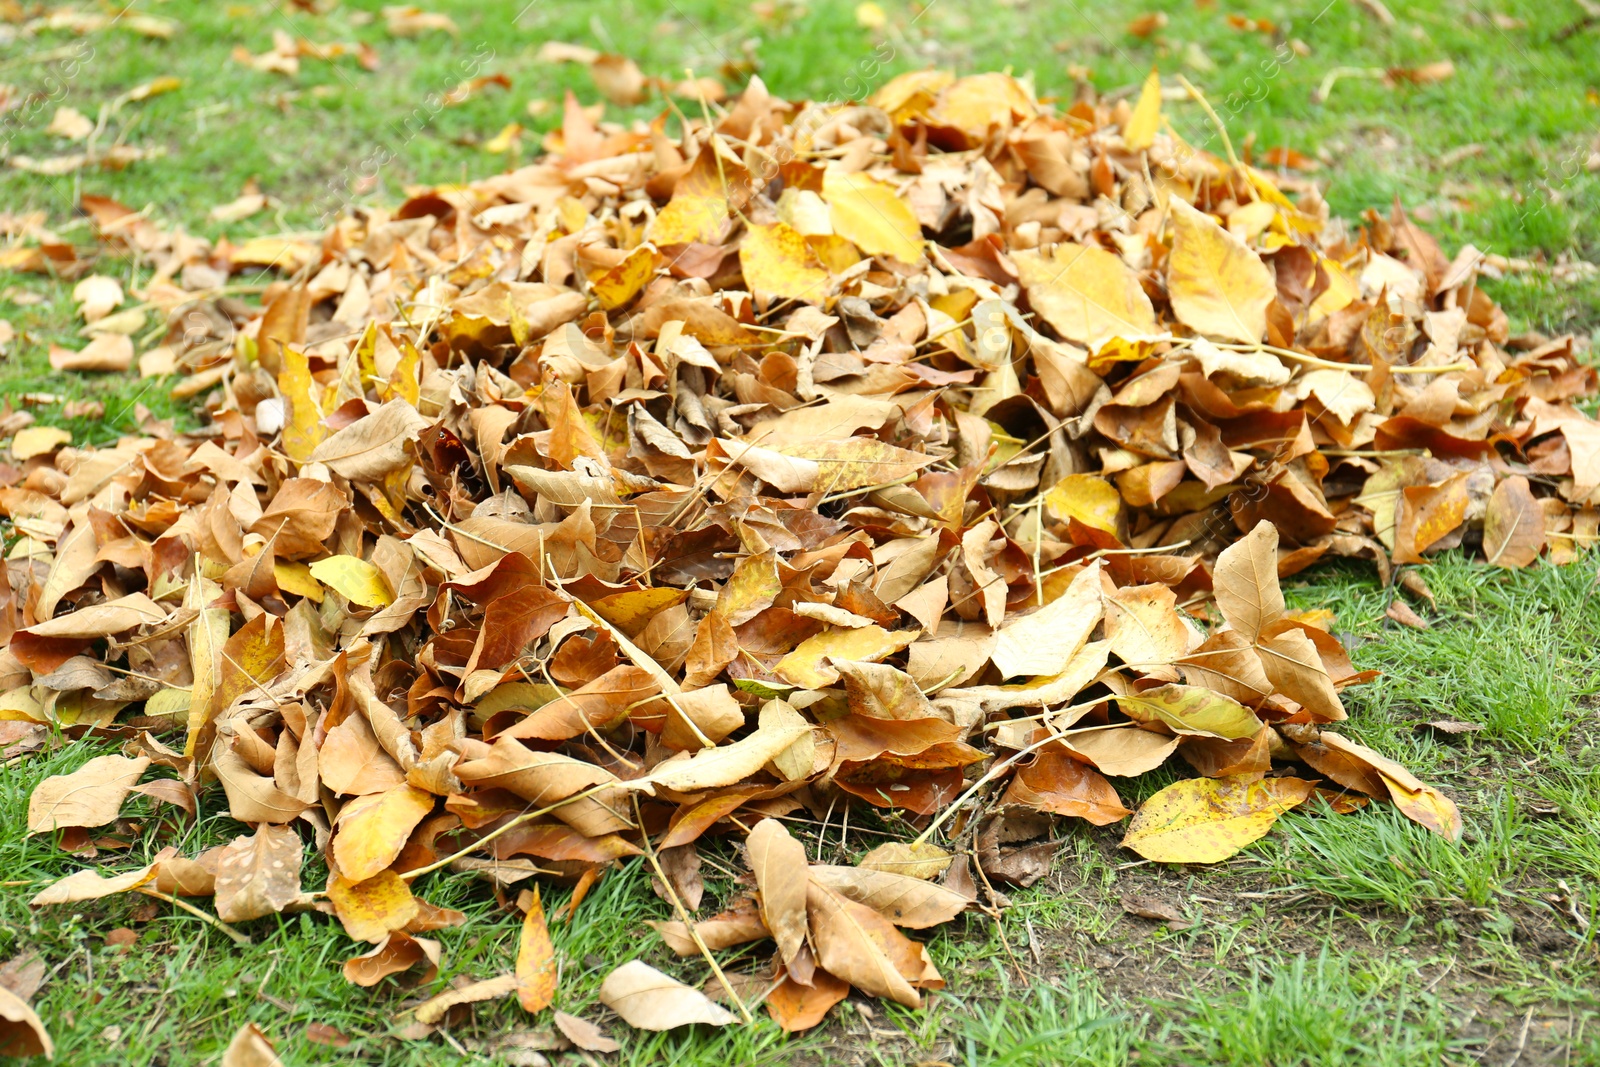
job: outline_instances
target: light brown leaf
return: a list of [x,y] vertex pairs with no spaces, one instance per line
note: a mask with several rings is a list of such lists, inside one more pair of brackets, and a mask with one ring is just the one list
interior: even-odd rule
[[30,834],[64,827],[92,827],[104,825],[115,820],[126,797],[151,762],[148,757],[130,758],[118,755],[105,755],[88,760],[77,771],[47,778],[36,787],[29,800],[28,825]]
[[777,944],[785,964],[791,964],[805,944],[807,925],[805,890],[808,866],[804,846],[792,837],[782,823],[775,819],[762,819],[750,832],[746,846],[749,865],[754,874],[759,895],[761,916]]
[[225,922],[240,922],[278,913],[299,897],[302,848],[298,835],[288,827],[262,823],[250,835],[237,837],[218,853],[214,878],[217,915]]
[[720,1026],[735,1022],[734,1016],[700,992],[671,978],[640,960],[631,960],[611,972],[603,981],[599,993],[600,1000],[634,1028],[660,1031],[697,1023]]
[[1226,620],[1243,636],[1251,642],[1257,641],[1263,628],[1278,620],[1286,610],[1277,572],[1278,530],[1269,522],[1259,522],[1243,537],[1219,554],[1213,577],[1218,606]]

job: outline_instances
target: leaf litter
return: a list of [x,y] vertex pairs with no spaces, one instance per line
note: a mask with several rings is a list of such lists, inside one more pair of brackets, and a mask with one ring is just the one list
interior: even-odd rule
[[[473,1003],[515,995],[530,1013],[562,1005],[561,960],[549,933],[621,859],[643,855],[676,918],[651,924],[673,952],[709,963],[705,992],[634,959],[604,979],[601,1001],[640,1029],[747,1021],[759,1002],[788,1030],[814,1027],[851,988],[911,1006],[945,983],[911,930],[929,929],[1048,871],[1056,819],[1126,825],[1122,845],[1158,863],[1220,862],[1267,833],[1282,812],[1326,799],[1340,812],[1377,799],[1451,840],[1463,831],[1455,803],[1390,759],[1339,734],[1344,690],[1373,677],[1354,668],[1322,611],[1290,612],[1279,581],[1326,557],[1366,558],[1381,574],[1463,547],[1504,568],[1573,560],[1600,536],[1600,427],[1578,407],[1597,387],[1574,337],[1509,336],[1505,315],[1476,284],[1481,255],[1450,256],[1396,204],[1353,227],[1331,216],[1317,189],[1184,144],[1163,120],[1156,74],[1135,101],[1049,107],[1009,75],[928,72],[895,78],[863,105],[789,104],[756,80],[705,118],[619,126],[568,100],[544,158],[506,173],[344,216],[326,232],[209,246],[103,197],[82,199],[103,251],[137,255],[155,275],[131,294],[172,324],[140,369],[182,374],[175,396],[202,398],[209,424],[189,434],[153,420],[109,448],[79,448],[10,414],[0,501],[13,538],[0,605],[0,679],[8,753],[40,748],[49,730],[122,737],[126,748],[38,786],[28,825],[89,856],[130,793],[231,815],[251,831],[193,858],[165,848],[146,868],[105,877],[87,868],[38,893],[40,907],[137,890],[179,903],[243,941],[231,924],[290,910],[332,913],[355,942],[343,973],[355,985],[434,982],[442,948],[425,934],[466,920],[423,896],[436,870],[471,873],[524,915],[514,968],[437,992],[411,1009],[420,1034]],[[854,806],[894,811],[916,839],[888,840],[851,867],[815,863],[789,826]],[[748,834],[743,894],[702,916],[701,843]],[[85,325],[117,323],[122,286],[91,274],[98,250],[56,245],[52,262],[74,266]],[[558,49],[552,58],[588,64],[611,99],[636,99],[647,84],[626,60]],[[1130,810],[1115,785],[1176,756],[1195,771]],[[50,1048],[42,1022],[9,990],[2,1014],[16,1048]],[[229,273],[276,268],[258,309],[215,295]],[[102,329],[81,370],[130,365],[129,333]],[[751,975],[723,971],[718,951],[767,940],[772,962]],[[595,1052],[617,1047],[591,1022],[556,1011],[564,1038]],[[448,21],[400,7],[385,10],[393,33],[452,32]],[[247,1027],[225,1060],[277,1062],[262,1034]],[[324,853],[328,883],[302,885],[304,843]],[[572,885],[571,901],[547,917],[539,886]],[[1136,914],[1180,922],[1167,908],[1128,904]]]

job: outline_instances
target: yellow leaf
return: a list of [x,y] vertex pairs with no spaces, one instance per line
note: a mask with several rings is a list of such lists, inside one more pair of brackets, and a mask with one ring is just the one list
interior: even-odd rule
[[1072,474],[1064,477],[1045,495],[1044,506],[1052,515],[1061,520],[1074,520],[1090,528],[1118,538],[1122,507],[1122,499],[1119,491],[1110,481],[1097,475]]
[[349,555],[337,555],[311,563],[308,570],[311,577],[340,593],[352,602],[367,607],[383,607],[393,603],[394,596],[381,570],[371,563]]
[[1197,333],[1244,343],[1259,343],[1267,329],[1266,309],[1277,293],[1270,271],[1255,252],[1210,217],[1174,196],[1170,201],[1173,242],[1168,261],[1168,292],[1175,316]]
[[322,423],[321,400],[323,389],[310,375],[308,358],[304,351],[285,345],[282,352],[283,368],[278,375],[279,388],[291,409],[283,429],[283,448],[290,459],[301,464],[308,462],[312,453],[327,435],[327,429]]
[[1124,143],[1129,150],[1138,151],[1149,148],[1160,125],[1161,117],[1161,86],[1158,71],[1153,68],[1143,84],[1140,96],[1124,128]]
[[719,167],[714,145],[707,144],[701,151],[691,168],[679,178],[670,201],[655,218],[648,231],[650,240],[659,246],[693,243],[720,243],[728,228],[729,204],[727,184],[744,176],[741,168],[738,175],[731,173],[732,165],[725,159]]
[[304,596],[319,604],[323,599],[323,588],[312,575],[309,567],[300,561],[274,560],[274,576],[280,591]]
[[961,130],[969,138],[969,145],[976,146],[983,143],[993,125],[1008,130],[1016,119],[1031,119],[1037,111],[1026,90],[1010,74],[991,72],[962,78],[942,91],[930,118],[934,122]]
[[785,223],[779,222],[769,226],[751,225],[739,249],[740,262],[748,288],[760,299],[796,299],[816,303],[825,297],[829,274],[815,265],[815,258],[803,235]]
[[1313,783],[1295,778],[1276,778],[1251,781],[1251,776],[1241,775],[1222,778],[1202,778],[1183,780],[1156,793],[1135,813],[1121,844],[1156,862],[1207,863],[1222,861],[1266,834],[1280,815],[1304,801],[1313,791]]
[[382,942],[390,932],[404,928],[420,912],[420,905],[405,882],[394,871],[382,870],[373,876],[360,881],[352,881],[341,872],[329,878],[326,895],[351,939],[376,943]]
[[612,310],[625,304],[640,292],[654,274],[657,266],[658,253],[652,246],[643,245],[634,249],[620,262],[606,270],[590,276],[590,284],[602,308]]
[[1122,710],[1132,718],[1145,722],[1160,722],[1179,735],[1207,736],[1231,740],[1255,736],[1262,724],[1255,714],[1234,700],[1204,687],[1170,684],[1116,698]]
[[72,439],[70,432],[56,427],[30,426],[16,432],[11,444],[11,454],[14,459],[20,461],[47,454],[59,447],[70,443]]
[[395,860],[416,826],[433,809],[434,795],[409,784],[401,784],[379,793],[359,797],[345,805],[339,814],[333,845],[333,854],[341,875],[353,882],[365,881],[384,870]]
[[1118,256],[1092,245],[1063,242],[1056,245],[1049,258],[1031,249],[1012,254],[1032,307],[1064,337],[1096,350],[1113,338],[1137,340],[1161,333],[1152,305],[1135,274]]
[[493,154],[503,154],[511,150],[512,146],[518,142],[523,131],[521,124],[516,122],[506,124],[494,137],[484,144],[484,151]]
[[589,605],[596,613],[631,637],[636,637],[657,614],[683,602],[687,597],[687,591],[668,587],[659,587],[612,594],[594,601]]
[[834,166],[824,173],[822,196],[829,206],[832,224],[836,234],[845,238],[870,255],[887,255],[909,264],[919,263],[923,260],[921,228],[909,204],[898,196],[893,187],[862,173],[848,173]]
[[871,0],[867,0],[855,7],[855,18],[858,24],[867,29],[881,29],[887,24],[887,15],[883,8]]
[[792,684],[808,689],[819,689],[830,685],[841,677],[837,668],[823,662],[827,658],[860,662],[878,662],[909,645],[917,635],[916,631],[889,632],[877,625],[826,632],[807,639],[781,660],[774,668],[774,673]]

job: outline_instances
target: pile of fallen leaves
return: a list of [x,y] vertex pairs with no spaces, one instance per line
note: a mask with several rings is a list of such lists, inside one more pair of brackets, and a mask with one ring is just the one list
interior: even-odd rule
[[[13,527],[0,615],[0,722],[7,757],[88,732],[127,743],[37,788],[29,824],[85,858],[116,857],[141,827],[120,812],[131,791],[173,808],[171,824],[219,805],[251,831],[196,857],[167,849],[140,870],[76,872],[34,898],[46,906],[138,890],[197,912],[220,928],[284,911],[325,911],[368,947],[344,964],[352,983],[432,980],[441,958],[430,932],[464,919],[424,899],[430,872],[471,872],[527,917],[515,970],[411,1004],[418,1033],[474,1001],[515,994],[534,1012],[560,999],[548,922],[569,921],[608,868],[642,854],[677,918],[656,927],[673,952],[706,957],[712,993],[744,1015],[759,1001],[788,1029],[811,1027],[852,987],[912,1006],[943,981],[909,930],[933,927],[1047,872],[1062,817],[1127,826],[1122,845],[1156,862],[1222,861],[1300,804],[1340,813],[1378,799],[1451,839],[1462,830],[1453,802],[1393,762],[1334,731],[1356,672],[1322,611],[1287,611],[1278,580],[1326,556],[1363,556],[1383,572],[1465,544],[1501,567],[1572,558],[1597,540],[1600,428],[1573,405],[1597,386],[1570,339],[1508,338],[1506,318],[1477,284],[1478,254],[1449,257],[1397,207],[1354,231],[1330,217],[1316,190],[1186,145],[1163,122],[1154,78],[1134,107],[1083,100],[1055,112],[1009,75],[896,78],[864,105],[786,104],[758,82],[710,119],[623,129],[571,101],[540,162],[475,183],[421,191],[395,212],[355,211],[324,233],[207,244],[108,200],[84,198],[102,245],[152,268],[138,308],[166,314],[165,343],[136,355],[145,374],[184,373],[178,394],[206,397],[207,428],[186,434],[147,419],[146,435],[87,450],[15,413],[0,502]],[[607,977],[600,996],[626,1022],[649,1029],[736,1018],[703,993],[634,960]],[[803,842],[867,806],[907,829],[850,867],[811,864]],[[91,274],[95,253],[42,239],[36,255],[78,283],[89,326],[127,316],[119,283]],[[746,895],[701,918],[700,842],[745,837]],[[1113,784],[1176,758],[1195,771],[1130,813]],[[760,974],[724,974],[716,951],[769,938],[777,950]],[[230,275],[270,264],[282,271],[255,309],[229,290]],[[89,346],[131,365],[134,333],[106,329]],[[328,883],[301,885],[303,841],[325,854]],[[559,915],[544,915],[538,884],[574,886]],[[557,1015],[571,1041],[604,1047],[590,1023]]]

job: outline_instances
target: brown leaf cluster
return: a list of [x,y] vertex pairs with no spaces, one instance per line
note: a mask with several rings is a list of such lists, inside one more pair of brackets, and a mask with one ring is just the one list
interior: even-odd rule
[[[1162,862],[1214,862],[1249,844],[1296,804],[1388,802],[1439,834],[1460,835],[1456,806],[1402,767],[1338,734],[1345,688],[1363,681],[1320,612],[1289,612],[1278,581],[1329,554],[1411,565],[1465,544],[1499,567],[1573,558],[1597,539],[1600,428],[1576,406],[1597,384],[1571,339],[1511,338],[1467,251],[1452,260],[1397,207],[1354,230],[1331,218],[1318,193],[1181,144],[1160,127],[1160,97],[1052,111],[1009,75],[896,78],[864,105],[832,108],[776,100],[756,80],[709,124],[598,125],[574,100],[544,159],[508,173],[341,218],[317,243],[292,236],[210,247],[103,199],[83,203],[105,244],[129,246],[158,268],[139,298],[173,314],[174,330],[153,366],[185,369],[184,395],[207,395],[208,427],[186,435],[158,423],[101,450],[35,434],[0,469],[0,503],[17,537],[0,597],[0,682],[8,747],[42,725],[126,737],[128,750],[41,785],[29,824],[81,853],[121,832],[121,803],[134,788],[187,811],[224,808],[253,831],[194,859],[164,852],[150,867],[107,879],[85,870],[44,891],[39,904],[136,891],[214,897],[220,923],[309,908],[331,912],[363,950],[344,965],[350,982],[433,981],[441,955],[429,932],[465,919],[418,894],[445,867],[528,892],[516,971],[443,993],[415,1010],[420,1025],[513,991],[534,1012],[562,1000],[538,884],[572,885],[566,917],[616,862],[644,854],[679,916],[659,933],[684,955],[771,938],[766,1004],[787,1028],[811,1026],[852,987],[912,1006],[943,981],[903,928],[937,925],[998,884],[1028,884],[1049,869],[1056,818],[1129,824],[1125,845]],[[847,867],[814,866],[782,820],[800,813],[824,822],[852,804],[895,810],[922,832]],[[601,996],[626,1021],[647,1028],[732,1018],[702,993],[636,961],[611,976]],[[701,839],[749,829],[751,895],[699,919]],[[257,309],[196,296],[237,270],[273,263],[284,273]],[[1130,813],[1114,785],[1176,757],[1197,772]],[[303,841],[326,854],[327,885],[301,887]]]

